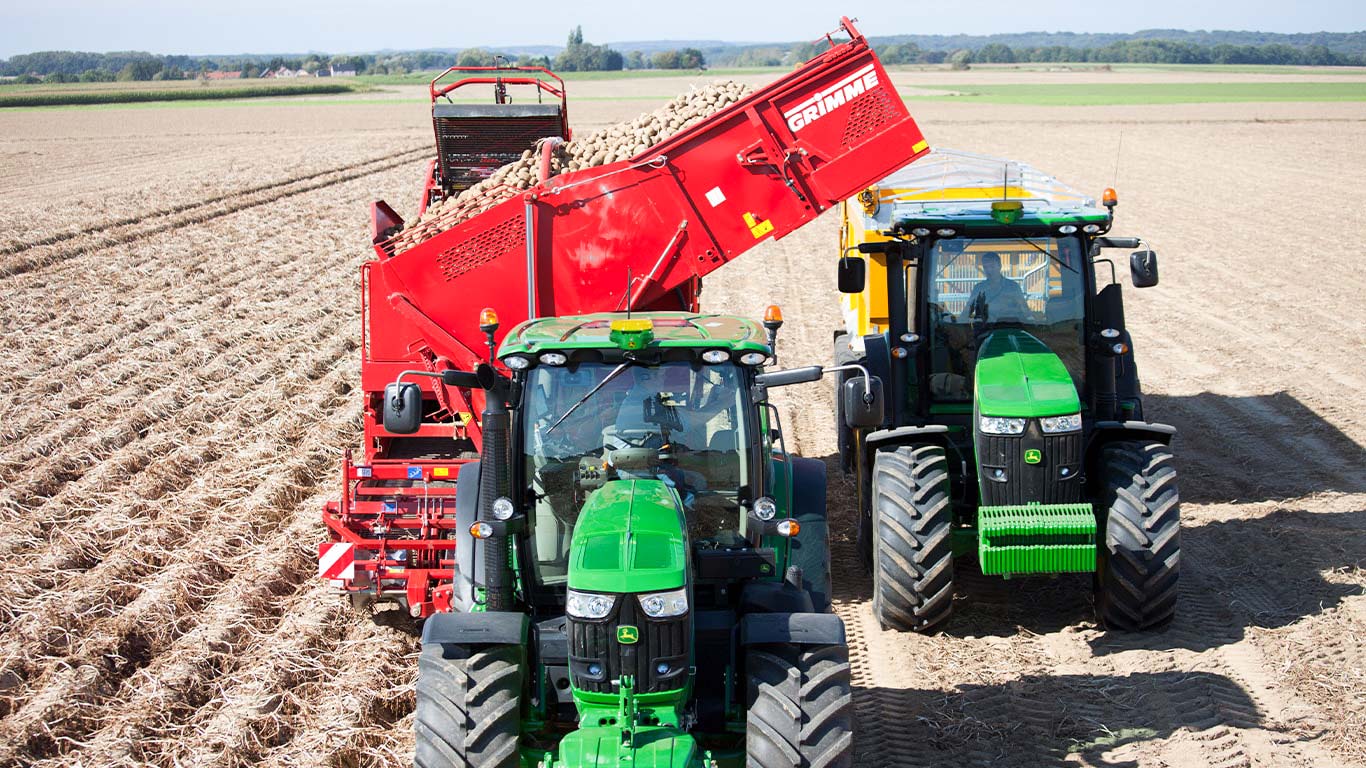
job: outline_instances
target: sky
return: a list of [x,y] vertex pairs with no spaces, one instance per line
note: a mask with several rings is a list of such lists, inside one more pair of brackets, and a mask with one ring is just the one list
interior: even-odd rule
[[307,52],[361,52],[382,49],[460,48],[543,44],[562,45],[570,27],[582,24],[587,42],[659,40],[792,41],[815,39],[836,27],[840,13],[860,19],[859,28],[869,36],[900,34],[986,34],[1016,31],[1129,32],[1152,28],[1251,30],[1271,32],[1354,31],[1366,29],[1366,0],[1222,0],[1165,0],[1064,2],[1060,0],[844,0],[785,0],[781,2],[705,0],[637,4],[527,0],[516,2],[417,2],[407,0],[155,0],[0,0],[0,57],[40,50],[141,50],[156,53],[211,54]]

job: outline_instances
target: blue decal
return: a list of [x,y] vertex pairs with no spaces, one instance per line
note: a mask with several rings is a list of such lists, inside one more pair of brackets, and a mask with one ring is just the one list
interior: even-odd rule
[[422,479],[422,471],[421,467],[407,467],[407,479]]

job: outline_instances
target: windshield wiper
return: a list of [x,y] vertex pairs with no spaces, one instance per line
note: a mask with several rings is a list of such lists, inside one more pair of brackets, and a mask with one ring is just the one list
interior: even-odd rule
[[1055,256],[1049,251],[1042,248],[1026,237],[1019,238],[1038,251],[1045,254],[1051,260],[1057,263],[1061,266],[1069,270],[1079,274],[1078,270],[1070,266]]
[[562,423],[567,418],[586,402],[597,392],[632,364],[632,361],[627,360],[614,369],[600,382],[595,386],[573,405],[546,430],[547,435]]

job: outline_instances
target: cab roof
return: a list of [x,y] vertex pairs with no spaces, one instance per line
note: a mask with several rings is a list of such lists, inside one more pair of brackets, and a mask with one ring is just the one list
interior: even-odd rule
[[1020,215],[1008,227],[1015,230],[1048,229],[1067,224],[1082,226],[1095,224],[1099,233],[1108,230],[1112,214],[1090,197],[1050,175],[1025,163],[955,150],[934,149],[920,160],[899,170],[882,180],[876,187],[877,209],[871,214],[866,214],[865,228],[910,230],[919,226],[933,230],[946,227],[958,230],[1003,229],[1002,223],[993,217],[992,204],[1007,201],[1020,204]]
[[[632,327],[641,327],[640,321],[649,321],[650,336],[647,345],[651,347],[676,347],[719,348],[735,351],[751,351],[768,352],[765,330],[758,321],[732,315],[677,312],[632,312],[629,318]],[[614,320],[621,327],[628,318],[626,313],[616,312],[540,318],[525,321],[511,329],[503,341],[498,353],[499,358],[514,354],[569,349],[619,348],[618,340],[612,336]]]

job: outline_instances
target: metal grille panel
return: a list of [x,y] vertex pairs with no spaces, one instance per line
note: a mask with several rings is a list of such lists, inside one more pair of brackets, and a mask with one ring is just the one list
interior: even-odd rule
[[[1062,504],[1082,501],[1080,481],[1082,450],[1082,432],[1044,436],[1035,420],[1031,420],[1024,434],[1017,436],[977,435],[981,501],[982,506],[1020,505],[1029,503]],[[1040,450],[1043,459],[1037,464],[1026,464],[1023,459],[1025,451],[1031,449]],[[1006,477],[1004,481],[992,480],[991,471],[997,468],[1004,470]]]
[[517,160],[541,138],[561,135],[563,128],[559,116],[531,116],[523,117],[435,117],[440,173],[444,188],[448,193],[461,191],[490,176],[497,168]]
[[524,247],[526,240],[524,219],[515,216],[471,238],[459,242],[454,246],[442,252],[436,259],[437,265],[448,282],[482,265],[490,262],[510,249]]
[[874,133],[878,132],[881,127],[897,119],[898,114],[884,88],[877,88],[860,95],[849,103],[851,107],[842,140],[843,146],[851,146]]
[[[602,664],[606,670],[605,679],[599,682],[576,677],[574,683],[577,688],[590,692],[609,693],[616,691],[612,682],[624,673],[634,675],[637,693],[649,693],[679,688],[687,680],[685,675],[674,676],[662,681],[654,668],[658,660],[683,657],[685,664],[689,649],[688,617],[663,620],[649,620],[637,607],[635,594],[619,596],[616,614],[603,621],[568,620],[570,658],[576,661],[592,660]],[[639,640],[633,644],[620,644],[616,639],[616,632],[619,625],[635,625],[639,630]]]

